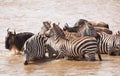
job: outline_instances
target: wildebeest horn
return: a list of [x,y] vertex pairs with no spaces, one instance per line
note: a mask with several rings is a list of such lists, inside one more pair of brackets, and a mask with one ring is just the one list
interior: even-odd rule
[[48,22],[51,24],[51,21]]
[[9,32],[9,28],[8,27],[7,32]]
[[60,22],[58,22],[58,25],[60,25]]
[[120,34],[120,31],[118,31],[118,34]]
[[14,29],[14,35],[16,35],[16,31]]

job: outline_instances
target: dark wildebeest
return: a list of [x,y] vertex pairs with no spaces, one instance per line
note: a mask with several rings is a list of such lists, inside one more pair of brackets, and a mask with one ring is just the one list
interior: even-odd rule
[[71,32],[75,32],[77,37],[78,35],[79,37],[82,36],[89,36],[96,37],[97,36],[97,32],[92,25],[85,20],[82,21],[80,21],[76,22],[74,27],[69,27],[69,25],[67,23],[66,26],[62,29],[65,31]]
[[112,31],[106,28],[102,27],[94,27],[94,28],[97,32],[101,32],[102,31],[108,34],[112,34]]
[[108,28],[109,30],[109,25],[107,23],[100,21],[89,21],[87,22],[93,25],[91,26],[97,27],[101,27]]
[[75,24],[74,26],[78,26],[84,24],[82,23],[86,22],[90,23],[93,27],[101,27],[108,28],[109,30],[109,25],[107,23],[100,21],[88,21],[84,19],[79,19]]
[[[84,19],[81,19],[79,20],[75,23],[73,27],[68,27],[70,26],[66,23],[64,27],[63,28],[64,31],[72,32],[76,32],[80,29],[78,28],[82,28],[85,24],[86,23],[87,23],[92,26],[94,27],[94,28],[97,32],[102,31],[107,33],[108,34],[112,34],[112,31],[105,27],[108,27],[106,26],[102,26],[102,22],[100,27],[100,25],[98,26],[97,24],[96,26],[92,24],[94,23],[91,23],[88,21]],[[99,22],[99,24],[100,24],[100,23]]]
[[10,29],[8,27],[7,31],[7,35],[5,39],[5,48],[10,50],[14,50],[15,52],[15,54],[20,54],[20,51],[22,51],[22,48],[24,44],[27,39],[34,35],[33,33],[28,32],[18,33],[16,34],[15,30],[14,33],[8,30]]

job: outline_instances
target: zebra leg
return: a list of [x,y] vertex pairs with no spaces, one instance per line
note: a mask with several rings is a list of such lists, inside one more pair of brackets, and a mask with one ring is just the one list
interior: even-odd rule
[[74,60],[76,58],[72,56],[67,56],[66,59],[69,60]]
[[64,56],[64,53],[65,52],[61,51],[57,54],[59,55],[55,58],[58,59]]
[[83,54],[82,56],[83,60],[85,58],[85,54]]
[[53,58],[53,55],[56,54],[57,56],[57,52],[49,45],[46,45],[48,51],[49,57],[49,58]]
[[114,51],[112,53],[113,56],[119,56],[120,54],[120,50],[116,49],[114,49]]
[[95,57],[95,53],[89,53],[88,56],[88,61],[95,61],[96,60]]
[[101,54],[99,49],[98,48],[98,52],[97,52],[99,60],[102,61],[102,59]]
[[28,65],[29,57],[30,56],[26,54],[26,61],[25,59],[24,65]]
[[108,55],[112,55],[112,48],[108,46]]
[[116,55],[119,56],[120,54],[120,49],[118,50],[117,51]]
[[120,54],[120,50],[116,52],[118,53],[115,55],[119,56]]

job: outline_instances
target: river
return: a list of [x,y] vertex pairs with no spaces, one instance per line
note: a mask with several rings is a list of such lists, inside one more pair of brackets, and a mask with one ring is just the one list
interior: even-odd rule
[[120,30],[120,0],[71,0],[0,0],[0,50],[0,76],[39,76],[37,75],[44,76],[119,76],[120,74],[120,56],[114,56],[102,55],[103,61],[97,61],[93,62],[87,61],[72,61],[63,59],[57,60],[40,60],[35,62],[31,62],[28,66],[24,66],[24,60],[23,56],[18,56],[10,55],[10,51],[6,49],[5,48],[5,37],[7,32],[7,28],[10,28],[11,31],[16,30],[17,34],[19,32],[23,32],[27,31],[29,32],[38,33],[39,32],[42,25],[43,25],[42,22],[48,20],[54,22],[60,22],[60,27],[63,27],[66,22],[72,26],[79,19],[85,19],[93,21],[103,21],[109,24],[111,30],[115,33],[119,30]]

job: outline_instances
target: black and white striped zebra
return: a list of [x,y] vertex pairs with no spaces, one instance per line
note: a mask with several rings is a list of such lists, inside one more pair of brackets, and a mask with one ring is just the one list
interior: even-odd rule
[[98,39],[99,45],[99,49],[102,54],[115,55],[120,55],[120,36],[115,35],[111,35],[104,32],[99,32],[98,35],[99,35]]
[[27,65],[31,57],[32,58],[37,58],[35,57],[39,58],[37,57],[42,58],[46,57],[45,56],[46,49],[45,44],[45,43],[47,40],[47,38],[42,34],[41,34],[37,33],[39,34],[34,35],[26,41],[24,45],[23,50],[26,55],[26,61],[25,59],[24,65]]
[[51,45],[51,47],[52,47],[56,50],[57,50],[59,54],[58,54],[57,58],[62,57],[60,56],[65,57],[72,58],[70,57],[75,58],[82,58],[82,60],[85,56],[85,58],[88,57],[88,60],[93,61],[95,60],[95,53],[98,52],[98,56],[100,60],[102,60],[101,56],[98,50],[98,45],[97,40],[93,37],[87,36],[76,38],[66,39],[65,36],[64,32],[62,30],[59,26],[54,23],[53,22],[53,27],[50,29],[45,33],[48,37],[48,39],[46,43],[47,44]]

